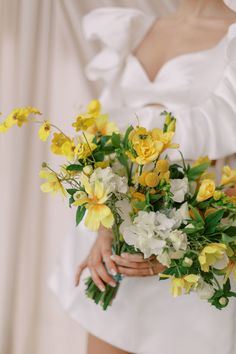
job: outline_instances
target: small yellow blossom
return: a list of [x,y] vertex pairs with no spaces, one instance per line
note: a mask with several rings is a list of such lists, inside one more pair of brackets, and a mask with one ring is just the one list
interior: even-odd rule
[[16,125],[18,125],[18,127],[22,127],[21,126],[29,121],[28,119],[31,114],[41,115],[39,114],[41,114],[39,110],[34,107],[32,107],[28,106],[30,107],[25,107],[14,109],[6,119],[0,126],[0,132],[5,132],[13,126]]
[[47,182],[43,183],[40,187],[42,191],[46,193],[50,192],[53,196],[54,195],[58,192],[59,192],[64,196],[66,196],[66,192],[63,186],[56,173],[43,169],[40,172],[40,177],[44,179],[47,179]]
[[63,155],[62,148],[63,144],[66,142],[71,142],[71,139],[65,136],[64,134],[60,133],[55,133],[54,132],[53,137],[51,144],[51,150],[54,154],[59,155]]
[[138,180],[141,185],[150,187],[152,188],[157,186],[160,180],[158,175],[157,172],[152,172],[144,171],[141,176],[139,176]]
[[215,201],[217,201],[221,199],[225,196],[225,193],[221,191],[217,191],[217,189],[214,193],[213,197]]
[[87,131],[92,134],[100,136],[111,135],[113,132],[118,134],[119,130],[117,126],[114,122],[110,122],[107,115],[103,114],[96,117],[93,124],[88,127]]
[[208,163],[210,166],[211,162],[211,161],[208,156],[201,156],[193,163],[192,167],[194,167],[198,166],[202,164]]
[[99,101],[99,100],[94,99],[90,101],[87,107],[87,109],[89,113],[94,115],[96,116],[100,114],[101,110],[101,105]]
[[75,128],[76,132],[81,131],[86,131],[90,126],[94,124],[95,120],[95,116],[90,114],[91,113],[86,113],[79,115],[76,119],[76,121],[71,125]]
[[221,185],[232,185],[236,183],[236,170],[232,170],[229,166],[224,166],[223,169],[223,173],[221,181]]
[[68,159],[66,160],[73,161],[75,159],[76,153],[76,147],[73,141],[68,141],[64,142],[64,143],[61,148],[62,155],[63,155]]
[[83,173],[88,176],[90,176],[93,172],[93,167],[90,165],[88,165],[83,168]]
[[209,272],[209,268],[214,265],[217,261],[222,259],[226,254],[227,250],[227,246],[225,244],[219,243],[212,243],[204,247],[199,256],[198,259],[201,266],[202,271],[207,272]]
[[170,163],[166,160],[158,160],[155,167],[155,170],[158,174],[160,181],[163,180],[167,181],[168,182],[170,177],[169,164]]
[[151,132],[152,137],[154,140],[159,141],[163,143],[163,147],[162,152],[167,149],[174,149],[179,148],[179,144],[172,143],[172,140],[175,134],[173,131],[163,132],[163,130],[158,128],[154,128]]
[[230,259],[228,264],[222,271],[224,274],[225,272],[224,281],[225,282],[226,282],[230,275],[233,274],[233,276],[236,282],[236,261]]
[[200,186],[196,199],[199,202],[205,201],[206,200],[212,197],[213,197],[215,191],[216,185],[215,187],[215,182],[209,179],[204,179],[206,180],[203,180]]
[[88,201],[88,196],[86,192],[82,191],[78,191],[73,195],[74,201],[72,204],[74,206],[80,206],[84,203],[80,201],[84,201],[86,204],[87,199]]
[[42,141],[46,141],[49,135],[50,135],[51,127],[50,123],[49,121],[45,121],[41,126],[38,132],[39,136],[39,137]]

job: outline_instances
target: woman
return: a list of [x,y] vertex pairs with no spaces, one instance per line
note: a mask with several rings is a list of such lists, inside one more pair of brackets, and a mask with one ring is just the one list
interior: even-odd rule
[[[232,156],[236,151],[236,11],[236,1],[208,0],[182,0],[175,14],[161,19],[143,13],[135,9],[113,8],[101,8],[87,15],[84,20],[85,33],[88,39],[97,38],[103,43],[104,50],[95,57],[85,70],[91,80],[102,79],[107,83],[100,99],[104,107],[121,127],[135,121],[134,113],[138,114],[141,124],[149,128],[160,125],[160,112],[164,109],[171,111],[177,118],[176,142],[180,143],[182,152],[187,159],[193,160],[202,155],[208,155],[212,159],[219,159]],[[164,268],[156,261],[151,263],[139,256],[111,257],[111,231],[101,228],[96,236],[81,226],[79,230],[81,237],[75,236],[72,255],[71,244],[66,252],[62,270],[55,274],[51,285],[71,315],[89,331],[88,354],[123,354],[131,352],[137,354],[198,354],[236,354],[233,334],[235,322],[235,301],[221,313],[205,302],[197,299],[192,295],[171,299],[168,282],[159,283],[156,276]],[[102,289],[105,283],[116,284],[106,270],[104,263],[112,274],[118,272],[125,275],[113,305],[105,312],[85,297],[83,283],[80,278],[83,271],[90,272],[97,286]],[[83,255],[87,255],[86,259],[80,263],[76,276],[77,289],[72,288],[72,273],[75,265]],[[170,155],[172,160],[180,159],[176,152]]]

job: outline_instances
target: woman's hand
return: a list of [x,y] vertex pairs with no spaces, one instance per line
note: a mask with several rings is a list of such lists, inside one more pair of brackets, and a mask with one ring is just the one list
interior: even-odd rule
[[94,282],[101,291],[105,291],[105,283],[106,283],[114,287],[117,285],[115,280],[107,273],[107,268],[112,275],[117,275],[118,270],[114,262],[111,258],[112,252],[112,240],[113,236],[112,231],[102,226],[99,229],[97,238],[94,243],[86,259],[79,266],[75,278],[75,285],[78,286],[80,281],[81,274],[85,268],[89,268],[92,278]]
[[146,259],[144,259],[143,255],[139,254],[132,254],[124,253],[120,256],[114,255],[111,256],[111,259],[115,261],[119,273],[126,276],[132,276],[130,277],[136,276],[140,277],[157,275],[158,274],[164,271],[167,268],[158,262],[155,256],[152,256]]

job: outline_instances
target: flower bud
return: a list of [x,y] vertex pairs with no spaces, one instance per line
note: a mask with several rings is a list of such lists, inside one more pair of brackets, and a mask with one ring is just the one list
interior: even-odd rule
[[229,300],[225,297],[221,297],[219,300],[219,304],[223,306],[226,306],[228,304]]
[[87,174],[85,175],[90,176],[91,175],[93,171],[93,167],[90,165],[88,165],[84,167],[83,170],[84,174]]
[[191,258],[185,257],[182,263],[184,267],[191,267],[193,263],[193,260]]
[[46,162],[42,162],[42,166],[41,164],[42,168],[46,168],[47,167],[47,163]]

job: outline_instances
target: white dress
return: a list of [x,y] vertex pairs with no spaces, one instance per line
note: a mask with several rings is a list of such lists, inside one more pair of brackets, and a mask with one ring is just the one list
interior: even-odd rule
[[[135,112],[139,117],[140,123],[148,128],[161,125],[161,121],[158,108],[143,107],[154,103],[162,104],[177,117],[177,128],[175,141],[180,143],[182,151],[186,158],[192,160],[199,156],[208,154],[211,159],[219,159],[231,156],[236,152],[236,24],[231,25],[223,39],[211,49],[182,55],[168,61],[157,74],[154,81],[150,82],[143,67],[132,53],[134,49],[142,40],[153,24],[156,18],[135,9],[113,8],[100,8],[85,16],[83,24],[86,37],[90,39],[97,39],[102,42],[103,49],[89,64],[86,69],[87,77],[92,80],[102,79],[106,83],[101,98],[105,110],[123,127],[130,123],[136,123]],[[127,351],[138,354],[236,354],[236,300],[232,299],[227,309],[220,311],[212,307],[205,301],[199,300],[194,293],[174,299],[170,294],[170,284],[168,280],[159,282],[157,277],[123,278],[116,299],[106,312],[85,297],[83,281],[79,287],[74,287],[74,277],[77,266],[86,256],[96,236],[82,225],[67,236],[61,259],[49,280],[49,284],[68,314],[91,333],[111,344]],[[179,159],[179,153],[175,152],[170,155],[173,160]],[[89,274],[86,269],[83,278]]]

